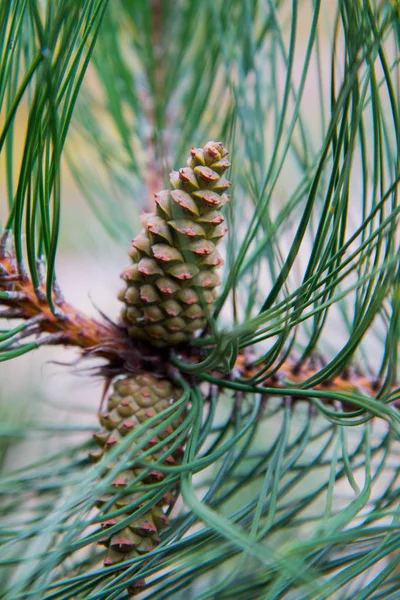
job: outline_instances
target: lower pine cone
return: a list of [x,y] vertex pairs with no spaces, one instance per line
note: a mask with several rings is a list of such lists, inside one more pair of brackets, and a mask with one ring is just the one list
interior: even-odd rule
[[[173,444],[174,440],[164,444],[142,459],[142,465],[136,464],[133,456],[128,469],[120,471],[111,485],[116,494],[111,492],[98,499],[96,506],[101,510],[107,502],[105,518],[101,525],[106,535],[103,543],[108,549],[103,565],[109,567],[150,552],[159,542],[159,532],[168,527],[168,519],[165,513],[175,502],[178,490],[169,492],[151,506],[149,510],[114,533],[107,536],[107,530],[121,522],[138,510],[144,504],[139,501],[151,489],[151,485],[164,480],[164,474],[156,469],[148,471],[149,467],[163,456],[162,463],[169,466],[181,463],[184,450],[182,446],[169,450]],[[114,383],[112,393],[108,396],[106,410],[99,414],[99,419],[102,429],[93,436],[100,450],[90,453],[91,460],[96,462],[102,459],[106,452],[117,445],[125,436],[141,424],[167,408],[181,397],[182,391],[167,380],[159,380],[148,373],[119,379]],[[156,446],[173,433],[182,421],[181,417],[177,418],[163,430],[152,437],[147,447],[142,449],[141,453]],[[144,579],[127,588],[130,594],[136,594],[145,584]],[[126,512],[115,517],[106,516],[126,507]],[[129,485],[133,483],[133,488],[140,488],[140,491],[132,491]],[[155,427],[161,425],[158,420]],[[128,509],[132,503],[134,508]],[[143,477],[145,470],[147,474]]]

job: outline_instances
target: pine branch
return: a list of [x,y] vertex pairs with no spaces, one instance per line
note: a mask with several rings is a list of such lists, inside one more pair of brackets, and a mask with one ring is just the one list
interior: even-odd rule
[[[71,0],[67,11],[63,2],[0,2],[0,15],[7,26],[0,31],[0,103],[7,107],[0,145],[5,147],[9,212],[4,228],[13,230],[16,252],[4,243],[0,258],[0,301],[3,319],[17,323],[13,330],[0,330],[0,360],[11,359],[45,344],[74,346],[82,356],[103,358],[106,383],[118,375],[113,389],[106,387],[99,414],[100,428],[89,443],[89,429],[62,424],[0,426],[0,435],[18,435],[20,440],[57,438],[58,450],[16,472],[1,477],[0,494],[6,520],[0,536],[7,599],[116,599],[148,582],[144,597],[160,600],[192,594],[199,598],[281,598],[297,595],[324,600],[341,594],[358,600],[396,595],[398,588],[398,440],[400,436],[398,354],[400,308],[398,234],[398,56],[398,11],[394,4],[341,0],[324,31],[321,0],[310,2],[309,37],[298,36],[303,5],[270,0],[217,2]],[[124,273],[124,326],[84,315],[63,299],[56,285],[55,266],[61,206],[60,161],[65,142],[75,177],[108,232],[123,243],[130,238],[145,185],[154,192],[171,166],[179,165],[190,144],[208,137],[226,140],[233,151],[233,198],[224,211],[229,224],[223,288],[213,315],[200,295],[191,309],[176,302],[160,304],[159,291],[173,292],[176,273],[191,281],[199,269],[222,265],[219,254],[205,267],[213,222],[207,220],[189,184],[205,155],[193,153],[185,182],[176,171],[171,184],[185,193],[158,195],[156,223],[144,219],[144,228],[129,252],[133,264]],[[26,98],[28,110],[26,141],[15,187],[14,120]],[[171,209],[193,211],[184,226],[171,231]],[[208,243],[195,244],[201,255],[193,260],[190,237],[197,229]],[[185,505],[170,516],[173,496],[180,490]],[[107,544],[107,568],[102,568],[97,543]],[[152,283],[158,269],[169,282],[160,290]],[[85,152],[76,152],[76,140],[85,140]],[[83,445],[67,437],[82,431]],[[198,338],[193,335],[207,320],[207,327]],[[226,162],[210,175],[217,180]]]
[[[163,373],[163,367],[156,368],[160,363],[159,353],[151,345],[129,338],[126,327],[103,319],[97,320],[84,314],[64,300],[60,291],[54,292],[54,304],[57,309],[53,312],[46,298],[44,282],[39,289],[34,289],[28,275],[19,269],[12,251],[6,251],[4,243],[0,263],[0,302],[6,308],[1,314],[3,318],[24,320],[24,325],[8,335],[8,339],[2,350],[6,359],[8,352],[15,356],[15,351],[23,348],[22,343],[26,338],[36,337],[35,347],[46,345],[60,345],[80,348],[83,357],[104,358],[108,364],[101,369],[104,374],[113,375],[124,372],[136,372],[147,367],[156,372]],[[232,367],[222,375],[216,368],[212,373],[221,383],[224,378],[228,381],[244,382],[248,385],[260,386],[265,388],[287,390],[288,385],[293,385],[292,400],[307,401],[306,396],[296,396],[296,387],[302,387],[320,371],[317,367],[318,357],[312,357],[305,362],[293,358],[279,359],[270,366],[254,360],[254,350],[247,348],[238,354]],[[354,369],[346,369],[341,375],[328,379],[309,389],[331,392],[365,394],[372,398],[379,395],[382,384],[374,378],[358,372]],[[191,366],[202,364],[210,350],[202,351],[195,347],[191,349],[182,345],[178,353],[180,366],[190,374]],[[354,405],[344,402],[346,410],[354,410]],[[225,364],[227,357],[222,354],[220,358],[221,365]],[[399,402],[395,393],[390,402]],[[326,403],[336,405],[335,401],[327,398]],[[392,392],[399,392],[394,384]]]
[[[28,275],[18,266],[12,251],[3,250],[0,260],[0,302],[6,308],[1,314],[2,318],[15,319],[22,319],[26,322],[25,327],[11,337],[8,343],[8,350],[13,351],[27,337],[36,336],[38,346],[45,344],[75,346],[88,352],[92,352],[96,355],[109,358],[125,348],[127,344],[122,330],[111,323],[97,321],[85,315],[65,301],[59,291],[53,293],[54,311],[47,300],[45,282],[41,283],[40,287],[35,289]],[[43,334],[51,335],[43,338]]]

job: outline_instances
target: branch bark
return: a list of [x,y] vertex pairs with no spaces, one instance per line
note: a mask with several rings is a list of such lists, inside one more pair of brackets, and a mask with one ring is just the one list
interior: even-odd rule
[[[103,358],[106,364],[96,372],[110,379],[119,374],[139,373],[147,371],[162,376],[168,375],[169,355],[170,349],[155,349],[140,341],[130,339],[125,328],[104,318],[100,321],[83,313],[64,300],[61,294],[54,292],[52,297],[57,311],[52,311],[46,297],[44,283],[40,290],[35,290],[31,281],[24,273],[20,273],[12,252],[4,251],[0,255],[0,303],[4,308],[0,313],[0,318],[11,319],[23,319],[27,324],[15,340],[18,345],[24,338],[35,336],[39,345],[60,345],[76,347],[80,350],[83,357]],[[318,371],[313,359],[302,365],[292,359],[286,360],[273,373],[260,378],[261,365],[252,361],[247,352],[239,355],[231,374],[214,373],[219,379],[232,378],[232,373],[242,379],[250,380],[257,379],[257,386],[269,388],[286,388],[288,383],[302,385]],[[381,386],[374,378],[359,374],[354,371],[333,378],[314,387],[315,390],[360,393],[373,397],[377,397]],[[195,363],[205,358],[195,354],[196,351],[188,346],[186,350],[182,348],[181,353],[190,361]],[[298,397],[293,389],[292,401],[304,400],[304,396]],[[352,411],[352,406],[345,407]]]

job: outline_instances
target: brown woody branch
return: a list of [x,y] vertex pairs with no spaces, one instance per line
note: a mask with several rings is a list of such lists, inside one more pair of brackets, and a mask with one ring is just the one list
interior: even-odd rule
[[[286,359],[272,375],[266,375],[264,379],[260,377],[260,371],[262,371],[263,365],[249,362],[245,354],[240,354],[235,367],[240,374],[240,378],[252,380],[253,378],[257,379],[257,386],[266,388],[287,389],[288,385],[293,385],[297,384],[300,386],[319,372],[315,362],[315,356],[300,364],[297,360],[292,359]],[[327,379],[321,383],[312,387],[312,390],[331,392],[362,394],[371,397],[376,397],[382,389],[382,382],[376,379],[357,372],[356,369],[347,369],[346,373]],[[294,388],[290,399],[293,401],[305,401],[304,396],[296,396],[296,392]],[[342,407],[349,410],[354,410],[354,406],[349,403]],[[332,404],[332,400],[327,398],[325,403]],[[398,387],[393,387],[391,391],[395,391]],[[394,402],[398,402],[399,398],[394,398]]]
[[132,369],[147,356],[140,343],[133,343],[127,335],[125,328],[105,319],[100,321],[83,313],[64,300],[59,293],[53,292],[53,300],[56,310],[52,310],[46,296],[44,283],[36,290],[29,277],[17,265],[12,252],[4,251],[0,254],[0,305],[4,307],[0,314],[0,318],[13,319],[21,319],[26,321],[27,327],[16,336],[15,343],[20,344],[23,339],[34,336],[40,345],[45,344],[71,346],[79,348],[83,356],[99,357],[105,359],[108,364],[108,372],[118,371],[128,362],[131,367],[128,371]]
[[[0,292],[5,292],[8,296],[0,298],[0,303],[5,307],[0,313],[0,318],[25,320],[27,326],[16,338],[17,344],[27,337],[35,336],[41,346],[45,344],[71,346],[79,348],[83,357],[104,358],[107,364],[98,372],[108,377],[123,373],[138,372],[145,370],[164,376],[168,373],[168,350],[152,349],[144,343],[129,338],[125,328],[105,319],[99,321],[81,312],[67,302],[57,293],[53,292],[53,300],[57,310],[53,312],[46,297],[44,284],[36,291],[28,276],[19,270],[12,252],[3,251],[0,255]],[[259,374],[263,366],[251,362],[245,352],[238,356],[234,371],[242,378],[251,380],[255,377],[258,386],[269,388],[287,388],[287,382],[300,385],[318,372],[313,358],[301,365],[292,359],[284,361],[272,376],[267,374],[261,381]],[[315,390],[357,393],[362,393],[374,398],[381,389],[381,383],[370,377],[350,371],[315,386]],[[202,358],[183,352],[192,363]],[[293,389],[293,400],[301,400],[305,398],[297,398]],[[218,374],[222,378],[227,376]]]

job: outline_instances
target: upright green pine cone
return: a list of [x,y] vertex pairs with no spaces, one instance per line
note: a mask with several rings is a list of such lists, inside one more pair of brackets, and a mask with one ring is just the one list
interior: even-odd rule
[[[96,504],[99,509],[109,504],[102,525],[105,535],[103,543],[108,549],[104,562],[104,566],[112,566],[151,551],[158,543],[160,530],[168,526],[168,520],[164,511],[175,503],[175,493],[169,492],[156,502],[141,516],[110,535],[107,530],[116,525],[142,506],[141,499],[151,489],[151,485],[164,480],[164,474],[155,468],[139,481],[135,481],[145,470],[162,457],[162,462],[169,466],[180,463],[184,448],[180,446],[168,452],[173,442],[169,441],[145,457],[146,466],[132,464],[130,468],[120,472],[110,486],[116,491],[105,494]],[[112,394],[108,397],[106,410],[100,413],[99,418],[102,429],[93,436],[100,450],[90,453],[91,460],[98,462],[106,452],[117,445],[122,438],[141,424],[167,408],[181,396],[182,390],[173,386],[169,380],[160,380],[147,373],[131,377],[116,380]],[[177,418],[161,432],[153,436],[143,452],[156,446],[173,433],[174,429],[181,423],[181,419]],[[126,507],[126,511],[115,518],[112,513]],[[141,487],[140,491],[133,491],[129,487],[130,483],[136,488]],[[129,510],[128,506],[135,502],[135,508]],[[136,587],[141,587],[145,582],[139,582]],[[136,588],[127,591],[135,592]]]
[[118,298],[126,304],[122,310],[122,320],[127,327],[130,337],[146,341],[160,347],[189,341],[199,330],[203,329],[212,311],[214,301],[217,295],[216,287],[220,282],[216,271],[223,261],[216,247],[226,232],[220,210],[229,199],[225,192],[231,186],[223,174],[231,165],[225,157],[228,152],[220,142],[208,142],[203,149],[194,147],[185,167],[170,174],[171,189],[155,194],[156,212],[142,216],[143,230],[133,241],[130,253],[133,264],[120,275],[127,285]]

